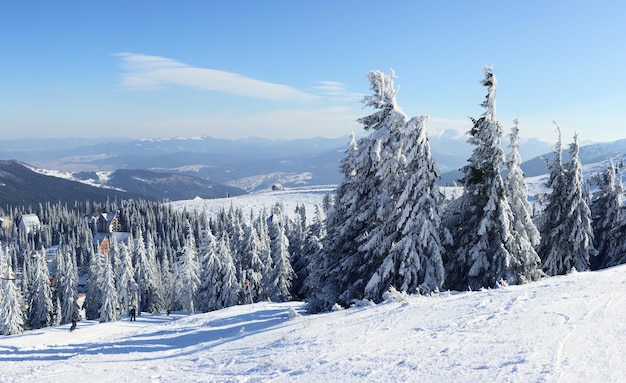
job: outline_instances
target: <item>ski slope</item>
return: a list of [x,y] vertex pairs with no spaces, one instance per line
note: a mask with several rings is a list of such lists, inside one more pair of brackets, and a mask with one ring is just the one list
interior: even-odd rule
[[0,382],[11,382],[297,382],[621,382],[626,378],[626,365],[622,353],[622,345],[626,335],[626,265],[598,272],[575,273],[521,286],[507,286],[492,290],[405,297],[399,296],[375,306],[365,305],[341,311],[312,315],[305,314],[302,303],[260,303],[235,307],[204,314],[188,315],[184,313],[141,315],[132,323],[127,320],[102,324],[92,321],[80,321],[76,331],[69,333],[69,325],[30,331],[21,335],[0,337]]

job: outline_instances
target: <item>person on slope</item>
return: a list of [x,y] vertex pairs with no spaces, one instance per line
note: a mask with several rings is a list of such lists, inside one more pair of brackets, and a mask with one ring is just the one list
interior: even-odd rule
[[71,320],[72,324],[70,328],[70,332],[75,330],[76,326],[77,326],[77,322],[79,319],[79,313],[77,309],[75,309],[72,314]]

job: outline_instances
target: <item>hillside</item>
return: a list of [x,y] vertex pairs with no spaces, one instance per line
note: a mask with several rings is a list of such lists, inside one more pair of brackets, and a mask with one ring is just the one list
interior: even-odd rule
[[626,314],[626,294],[621,287],[626,283],[626,267],[622,266],[600,272],[575,273],[530,284],[482,291],[406,297],[391,295],[388,301],[375,306],[364,306],[325,314],[305,315],[302,303],[260,303],[189,316],[184,313],[141,315],[133,324],[127,320],[101,324],[94,321],[81,321],[74,333],[68,331],[69,325],[32,331],[25,334],[0,337],[0,361],[2,381],[16,383],[38,381],[166,382],[400,382],[620,382],[626,374],[626,365],[622,360],[623,319]]
[[71,206],[76,200],[81,202],[90,201],[106,202],[107,199],[111,200],[134,199],[141,198],[149,200],[157,200],[152,197],[138,193],[130,193],[109,188],[96,187],[34,172],[28,167],[16,161],[0,161],[0,207],[13,206],[31,206],[35,207],[39,204],[62,202]]

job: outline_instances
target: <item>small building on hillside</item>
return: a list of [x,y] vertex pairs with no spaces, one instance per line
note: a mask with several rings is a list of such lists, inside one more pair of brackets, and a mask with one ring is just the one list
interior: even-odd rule
[[41,229],[41,222],[36,214],[23,214],[20,221],[19,226],[19,231],[28,234],[37,231]]
[[107,233],[118,232],[121,230],[121,226],[118,215],[115,213],[107,212],[103,212],[98,216],[96,224],[97,232],[102,233]]
[[127,242],[132,234],[129,232],[122,232],[119,217],[116,213],[107,212],[103,212],[95,218],[96,231],[93,235],[94,246],[97,246],[96,250],[104,251],[103,246],[108,248],[110,241],[115,241],[119,243]]

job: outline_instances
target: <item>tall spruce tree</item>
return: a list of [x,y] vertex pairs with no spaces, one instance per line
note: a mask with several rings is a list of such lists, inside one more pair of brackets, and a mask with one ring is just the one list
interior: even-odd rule
[[5,335],[13,335],[22,333],[24,329],[24,314],[22,310],[23,302],[19,289],[15,286],[14,279],[10,275],[12,274],[10,265],[6,270],[5,278],[0,279],[0,292],[3,298],[0,301],[0,334]]
[[621,264],[626,263],[626,243],[623,239],[626,232],[626,214],[624,214],[623,197],[624,192],[622,182],[620,177],[616,177],[619,173],[618,169],[615,164],[611,162],[604,171],[595,178],[598,188],[594,194],[592,202],[590,207],[592,214],[594,233],[594,244],[597,251],[596,256],[592,258],[591,264],[591,268],[596,270]]
[[216,239],[212,233],[210,227],[207,227],[203,235],[199,251],[199,255],[201,266],[202,275],[200,276],[201,282],[198,293],[199,309],[204,312],[212,311],[220,308],[218,302],[221,288],[220,283],[220,278],[222,266],[219,258],[217,254],[218,245]]
[[115,280],[113,266],[110,256],[104,256],[103,272],[102,299],[99,311],[100,317],[100,322],[105,322],[120,320],[120,315],[118,303],[118,297],[115,285]]
[[269,221],[270,248],[273,267],[268,275],[266,286],[269,290],[269,296],[271,300],[279,302],[288,301],[291,297],[290,292],[291,282],[295,275],[290,261],[289,242],[285,232],[285,224],[286,218],[283,212],[283,207],[280,203],[276,203],[272,209]]
[[182,250],[177,260],[176,267],[176,278],[174,284],[174,292],[175,298],[181,305],[182,309],[188,310],[190,314],[194,314],[196,309],[197,292],[200,285],[200,263],[193,233],[189,232],[187,236]]
[[76,263],[76,259],[66,246],[60,246],[57,255],[57,262],[55,283],[57,296],[59,300],[61,311],[58,315],[60,315],[60,324],[70,323],[73,311],[78,307],[76,303],[78,283],[78,269]]
[[245,257],[243,279],[246,297],[245,303],[251,303],[257,300],[262,288],[263,275],[264,271],[262,257],[263,255],[262,244],[254,223],[245,227],[243,243],[244,243],[243,251],[242,255]]
[[440,238],[441,228],[441,221],[438,207],[442,199],[439,189],[435,182],[438,176],[435,163],[430,154],[430,148],[426,134],[426,116],[413,118],[407,123],[404,144],[404,164],[401,170],[406,181],[401,183],[404,188],[396,201],[389,201],[398,212],[395,224],[399,236],[387,255],[366,286],[366,295],[372,299],[379,300],[387,289],[392,286],[399,290],[410,292],[429,292],[441,289],[444,281],[444,268],[442,258],[444,248]]
[[12,262],[0,245],[0,334],[5,335],[11,335],[23,333],[24,328],[24,323],[23,302],[21,294],[14,282],[15,276],[11,266]]
[[42,250],[34,255],[34,275],[31,286],[31,298],[29,306],[29,323],[31,328],[37,329],[51,325],[53,308],[52,293],[50,283],[50,277],[47,265],[45,251]]
[[520,261],[515,264],[520,268],[515,272],[519,277],[517,283],[524,283],[537,280],[544,275],[539,267],[541,261],[536,251],[536,247],[539,245],[541,236],[531,217],[532,208],[528,200],[528,188],[522,171],[520,165],[522,161],[519,151],[519,120],[515,118],[514,123],[510,136],[510,151],[506,158],[508,172],[505,182],[509,204],[513,215],[513,226],[512,235],[513,239],[512,248],[516,256]]
[[100,252],[91,255],[87,284],[87,292],[85,300],[85,310],[86,318],[91,320],[99,318],[102,299],[102,289],[104,281],[104,259],[106,255]]
[[398,149],[390,135],[406,124],[406,117],[396,103],[397,90],[394,86],[394,71],[387,75],[379,71],[371,71],[368,76],[373,94],[364,97],[363,104],[376,110],[373,114],[359,119],[365,130],[372,132],[357,143],[352,139],[346,156],[341,163],[342,180],[336,191],[334,203],[329,208],[326,224],[327,230],[320,253],[314,258],[316,271],[309,277],[306,289],[311,292],[308,301],[308,310],[312,312],[328,310],[336,303],[347,306],[354,300],[361,300],[365,295],[365,287],[391,247],[397,231],[389,214],[395,214],[394,205],[399,185],[395,184],[397,167],[389,161],[397,161]]
[[134,299],[133,289],[135,285],[134,272],[132,261],[132,250],[128,248],[130,243],[132,247],[132,237],[128,243],[119,243],[119,249],[120,253],[116,276],[116,289],[118,297],[118,304],[123,313],[128,314],[131,306],[137,304]]
[[236,268],[228,236],[226,233],[222,233],[218,241],[217,255],[220,259],[221,268],[219,278],[219,285],[221,288],[217,302],[219,308],[229,307],[237,304],[238,300],[238,294],[240,289],[236,274]]
[[491,67],[484,67],[484,78],[480,83],[488,89],[486,98],[481,105],[486,110],[479,119],[472,119],[473,123],[468,142],[475,147],[467,165],[462,168],[463,175],[462,182],[464,189],[462,196],[451,204],[447,224],[453,238],[453,246],[447,254],[447,286],[452,289],[462,290],[486,287],[494,287],[501,281],[513,284],[519,282],[519,259],[513,248],[512,224],[513,216],[507,197],[507,193],[501,173],[501,168],[504,163],[504,155],[501,146],[502,128],[496,114],[496,88],[497,82]]
[[541,233],[542,239],[539,250],[542,261],[541,265],[546,274],[553,276],[569,273],[573,269],[580,271],[585,271],[589,269],[591,257],[595,255],[595,250],[593,246],[593,230],[591,224],[591,212],[588,206],[583,186],[582,167],[579,157],[579,148],[576,135],[569,149],[570,161],[563,166],[561,162],[561,142],[559,129],[559,141],[555,147],[555,159],[550,165],[550,176],[547,186],[552,188],[547,205],[541,218]]

